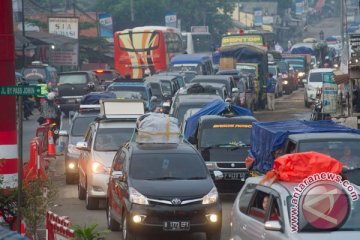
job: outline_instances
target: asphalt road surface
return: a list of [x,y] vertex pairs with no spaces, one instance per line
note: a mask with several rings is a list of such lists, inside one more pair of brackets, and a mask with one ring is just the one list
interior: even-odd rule
[[[86,210],[84,201],[79,200],[77,196],[77,185],[66,185],[65,182],[63,157],[59,156],[54,164],[53,162],[51,168],[53,177],[52,178],[58,187],[58,198],[57,198],[54,206],[52,206],[50,210],[60,215],[68,216],[73,225],[85,225],[97,224],[98,230],[103,231],[107,231],[104,235],[106,240],[122,239],[120,232],[111,232],[106,230],[106,216],[104,208],[97,210]],[[255,117],[260,121],[275,121],[293,119],[309,119],[310,113],[310,109],[304,107],[304,91],[302,88],[289,95],[284,95],[283,97],[276,99],[275,111],[262,110],[254,113]],[[230,212],[236,195],[225,195],[221,197],[223,209],[222,240],[228,240],[230,237],[230,228],[229,224],[230,220]],[[30,140],[33,135],[36,128],[36,117],[33,117],[29,120],[24,122],[24,130],[25,138]],[[171,236],[171,239],[205,239],[205,234],[194,234],[190,236],[179,236],[177,235]],[[65,130],[68,126],[67,119],[63,121],[63,127]],[[151,236],[149,239],[170,239],[167,238]],[[101,202],[102,206],[104,207],[105,203]],[[29,143],[24,142],[25,145]]]

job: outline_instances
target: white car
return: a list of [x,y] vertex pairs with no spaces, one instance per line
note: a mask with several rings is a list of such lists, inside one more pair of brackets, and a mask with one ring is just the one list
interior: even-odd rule
[[332,77],[333,75],[333,69],[329,68],[318,68],[316,69],[311,69],[309,72],[308,77],[305,83],[304,100],[304,104],[306,107],[310,107],[313,102],[315,101],[318,91],[322,89],[324,80],[328,77]]
[[[333,188],[327,188],[331,185],[313,183],[304,188],[302,193],[296,195],[296,186],[299,190],[300,183],[277,181],[270,185],[268,184],[260,183],[264,176],[258,177],[251,177],[246,180],[245,184],[235,200],[231,213],[231,219],[230,223],[231,229],[230,240],[257,240],[261,239],[272,240],[317,240],[321,239],[332,240],[346,239],[347,240],[358,240],[360,236],[360,200],[354,200],[353,196],[357,197],[360,189],[357,185],[351,184],[354,195],[346,192],[340,186],[340,184],[334,183]],[[332,184],[333,182],[327,180],[326,184]],[[318,192],[317,190],[326,188],[325,190]],[[324,199],[329,201],[320,202]],[[297,203],[298,207],[294,207]]]

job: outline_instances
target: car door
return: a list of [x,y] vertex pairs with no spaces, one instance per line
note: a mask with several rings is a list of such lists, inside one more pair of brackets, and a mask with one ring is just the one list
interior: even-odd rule
[[[122,203],[123,195],[123,191],[122,191],[120,186],[121,182],[121,179],[117,178],[115,178],[111,173],[109,181],[109,205],[110,203],[113,210],[113,217],[119,221],[121,220],[121,216],[122,212],[121,209],[123,205]],[[116,172],[120,172],[124,175],[124,169],[126,161],[126,155],[122,148],[116,155],[113,162],[112,169],[112,173]]]
[[88,160],[89,160],[92,147],[93,137],[94,127],[92,124],[87,131],[86,135],[85,136],[85,140],[84,140],[87,144],[87,149],[89,150],[81,150],[79,160],[78,162],[79,166],[79,183],[85,188],[86,183],[86,179]]

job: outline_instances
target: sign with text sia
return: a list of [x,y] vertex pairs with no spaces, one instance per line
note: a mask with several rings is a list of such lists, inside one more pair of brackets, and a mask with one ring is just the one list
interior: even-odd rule
[[49,33],[66,36],[71,38],[78,39],[79,27],[79,19],[77,18],[63,17],[49,17],[48,19]]
[[41,87],[39,86],[0,86],[0,95],[19,96],[37,96],[41,94]]

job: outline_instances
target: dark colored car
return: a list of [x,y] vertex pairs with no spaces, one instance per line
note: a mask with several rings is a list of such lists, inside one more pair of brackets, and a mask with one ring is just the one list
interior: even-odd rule
[[215,184],[220,192],[237,192],[243,184],[248,174],[248,171],[245,165],[245,161],[250,147],[250,140],[252,124],[256,119],[250,116],[237,116],[233,117],[225,116],[201,116],[198,122],[197,130],[194,136],[189,139],[190,142],[196,145],[198,150],[201,154],[210,172],[219,171],[223,173],[224,178],[219,180],[215,180]]
[[161,233],[169,235],[174,233],[205,232],[208,240],[220,240],[221,236],[222,214],[222,209],[217,190],[200,154],[188,143],[172,144],[140,144],[132,142],[122,147],[116,154],[110,172],[107,207],[107,217],[108,227],[112,230],[122,230],[123,240],[137,239],[137,235],[146,233],[151,234]]
[[104,90],[116,79],[120,77],[119,73],[117,71],[108,69],[97,69],[93,71],[98,79],[101,85],[102,87],[103,85]]
[[64,72],[59,74],[58,91],[58,99],[61,111],[68,115],[69,115],[69,111],[76,111],[79,107],[81,99],[84,95],[90,92],[101,91],[102,89],[99,82],[96,77],[95,73],[92,71],[75,71],[71,72]]
[[62,134],[68,136],[68,142],[64,152],[65,160],[65,168],[66,184],[77,183],[78,179],[78,162],[80,155],[80,151],[76,147],[76,143],[84,140],[84,136],[88,127],[91,122],[93,122],[100,112],[100,108],[87,108],[85,109],[81,109],[77,112],[76,112],[72,118],[70,126],[69,131],[62,131]]
[[227,97],[232,98],[234,88],[236,88],[236,84],[233,77],[229,75],[206,75],[208,76],[203,75],[199,75],[197,76],[191,80],[191,83],[221,83],[225,84],[225,85],[227,89],[228,95]]
[[40,78],[42,82],[47,84],[49,88],[54,87],[55,87],[58,80],[58,75],[57,70],[53,67],[47,64],[43,64],[42,62],[38,61],[33,61],[31,65],[27,66],[22,69],[21,73],[26,80],[26,82],[30,84],[31,85],[35,85],[39,84],[39,82]]

